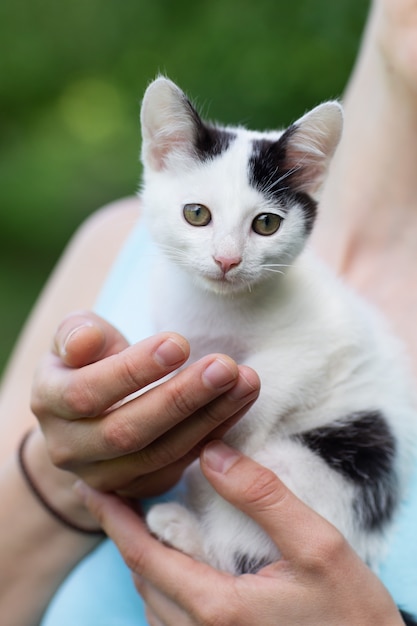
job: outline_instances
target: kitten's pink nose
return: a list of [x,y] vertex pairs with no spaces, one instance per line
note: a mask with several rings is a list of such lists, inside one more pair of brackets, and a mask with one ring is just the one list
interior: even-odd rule
[[238,266],[242,262],[242,258],[238,256],[231,257],[219,256],[215,256],[214,259],[216,263],[222,270],[225,275],[228,272],[233,268]]

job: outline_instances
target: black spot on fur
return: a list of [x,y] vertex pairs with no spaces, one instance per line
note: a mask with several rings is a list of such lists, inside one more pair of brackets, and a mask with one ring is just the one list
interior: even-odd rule
[[405,611],[401,610],[399,611],[404,622],[406,626],[417,626],[417,622],[413,616],[409,613]]
[[231,132],[213,127],[208,125],[202,124],[198,131],[195,147],[200,160],[204,161],[220,155],[228,148],[231,142],[236,136]]
[[323,459],[332,468],[340,473],[349,481],[359,488],[354,504],[358,519],[362,527],[368,530],[381,530],[386,522],[390,520],[398,503],[398,487],[394,464],[396,449],[395,440],[386,421],[381,413],[375,410],[355,413],[337,424],[312,430],[301,435],[300,440]]
[[222,154],[229,146],[236,136],[233,132],[213,126],[204,122],[201,118],[189,100],[185,97],[185,102],[188,108],[189,114],[193,121],[195,132],[194,147],[198,158],[202,161],[206,161]]
[[235,573],[236,575],[249,574],[255,574],[261,569],[271,563],[271,559],[256,557],[252,557],[247,554],[236,553],[234,556]]
[[291,126],[277,141],[273,141],[265,139],[253,140],[253,151],[249,161],[249,182],[255,188],[273,201],[281,204],[283,208],[294,203],[299,204],[304,211],[307,234],[312,230],[317,212],[317,202],[310,196],[301,190],[297,182],[297,170],[287,164],[286,154],[288,141],[295,131],[296,126]]

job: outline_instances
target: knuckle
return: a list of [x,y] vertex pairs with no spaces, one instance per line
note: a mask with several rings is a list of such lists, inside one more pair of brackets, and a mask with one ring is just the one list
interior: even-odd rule
[[52,463],[60,469],[67,470],[73,470],[76,464],[76,460],[73,451],[71,447],[68,443],[64,442],[48,442],[48,453]]
[[147,470],[155,471],[165,467],[171,464],[177,460],[177,456],[174,448],[169,443],[162,440],[155,444],[148,446],[141,451],[140,456],[141,465],[147,468]]
[[317,537],[310,549],[306,548],[302,558],[306,568],[319,574],[322,573],[327,576],[328,573],[336,569],[336,565],[339,561],[344,559],[348,545],[342,534],[334,528],[330,527],[326,524],[322,536]]
[[103,443],[106,450],[109,450],[113,453],[128,454],[133,452],[141,446],[137,436],[133,437],[131,431],[125,423],[116,419],[108,419],[103,421],[102,434]]
[[86,381],[81,382],[78,376],[71,376],[70,380],[66,384],[62,392],[61,398],[66,411],[73,415],[76,415],[80,417],[92,417],[96,416],[98,411],[97,406],[97,400],[93,391]]
[[45,404],[41,390],[32,390],[30,400],[30,408],[32,412],[37,418],[41,420],[45,414]]
[[117,362],[120,368],[119,375],[125,388],[127,393],[135,391],[143,387],[143,373],[142,368],[138,366],[138,364],[128,350],[123,353],[123,359]]
[[246,486],[244,493],[245,499],[248,504],[257,507],[268,508],[273,505],[277,505],[277,501],[285,497],[285,492],[283,493],[279,488],[279,484],[275,475],[272,471],[266,468],[259,466],[254,477]]
[[141,575],[146,569],[147,558],[146,557],[146,551],[138,545],[132,542],[123,552],[123,557],[128,569],[138,575]]
[[173,378],[171,382],[172,385],[170,390],[169,403],[169,407],[175,416],[179,415],[188,417],[196,411],[197,405],[195,400],[192,394]]
[[230,408],[228,412],[223,408],[216,405],[216,402],[211,405],[206,405],[202,410],[202,415],[205,423],[213,428],[214,428],[220,425],[227,419],[230,417]]
[[30,406],[33,413],[40,419],[46,418],[50,415],[58,414],[70,417],[76,416],[89,417],[95,415],[98,399],[93,387],[82,370],[60,370],[55,363],[51,363],[49,357],[44,357],[40,364],[35,372],[31,390]]
[[52,386],[51,382],[47,381],[37,374],[36,374],[32,385],[30,399],[30,408],[34,415],[40,420],[47,418],[51,411],[51,408],[56,404],[54,399],[57,395]]

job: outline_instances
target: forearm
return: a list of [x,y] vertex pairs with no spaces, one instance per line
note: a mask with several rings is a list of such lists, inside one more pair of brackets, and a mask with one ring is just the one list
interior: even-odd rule
[[[91,308],[112,264],[138,216],[138,200],[124,200],[101,211],[88,220],[71,242],[45,288],[23,332],[4,375],[0,393],[0,622],[12,626],[31,626],[37,624],[54,591],[77,562],[96,545],[99,539],[69,530],[52,517],[35,498],[22,477],[16,458],[17,443],[27,429],[36,425],[36,420],[29,407],[33,376],[42,354],[49,350],[53,333],[57,326],[70,311]],[[35,482],[48,501],[65,516],[84,527],[88,527],[88,517],[70,488],[74,478],[52,466],[45,450],[41,450],[42,438],[32,437],[26,451],[27,466]]]
[[[50,599],[63,580],[80,559],[95,547],[100,540],[100,536],[84,534],[68,529],[46,511],[30,490],[23,477],[17,461],[17,454],[4,461],[0,471],[0,496],[2,504],[0,512],[0,614],[8,626],[33,626],[37,625]],[[89,528],[87,515],[70,487],[72,476],[51,466],[47,468],[48,458],[41,453],[40,441],[33,437],[26,461],[34,478],[44,494],[48,494],[51,504],[69,519],[83,527]]]

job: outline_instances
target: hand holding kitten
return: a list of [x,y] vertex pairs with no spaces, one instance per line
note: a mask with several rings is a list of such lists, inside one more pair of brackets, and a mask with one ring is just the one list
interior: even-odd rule
[[221,437],[255,399],[259,390],[258,376],[249,368],[237,366],[233,360],[223,355],[209,355],[143,395],[125,400],[176,369],[187,360],[189,347],[185,339],[173,333],[162,333],[131,346],[117,330],[95,314],[86,312],[67,317],[56,333],[53,350],[45,356],[38,369],[33,390],[32,407],[40,422],[52,460],[59,467],[73,472],[91,485],[105,491],[116,491],[130,497],[144,497],[165,491],[177,482],[186,466],[197,457],[204,442],[213,437]]
[[[365,623],[392,626],[404,624],[393,601],[378,579],[358,557],[335,528],[297,499],[273,473],[248,458],[218,442],[213,442],[206,447],[201,457],[201,467],[206,477],[219,494],[250,516],[266,530],[282,552],[282,559],[262,569],[255,575],[233,576],[216,570],[160,543],[149,534],[143,521],[118,497],[98,493],[80,484],[79,491],[90,511],[116,543],[133,575],[136,586],[146,603],[148,623],[152,626],[193,626],[218,623],[243,626],[284,624],[288,626],[304,623],[314,626],[361,626]],[[345,584],[348,572],[354,572],[349,584]]]

